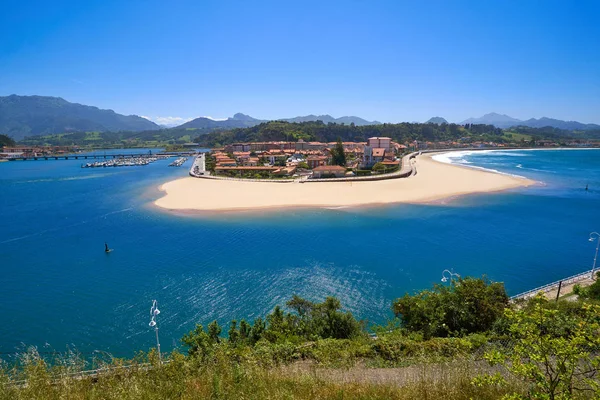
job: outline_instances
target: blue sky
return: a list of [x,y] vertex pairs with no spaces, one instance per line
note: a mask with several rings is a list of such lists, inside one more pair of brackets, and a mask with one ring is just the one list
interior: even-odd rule
[[333,1],[103,1],[3,1],[0,6],[0,94],[49,95],[122,113],[158,117],[190,118],[200,116],[223,118],[239,112],[266,119],[310,114],[355,115],[384,122],[421,121],[439,115],[456,122],[493,111],[519,118],[546,117],[600,123],[600,1]]

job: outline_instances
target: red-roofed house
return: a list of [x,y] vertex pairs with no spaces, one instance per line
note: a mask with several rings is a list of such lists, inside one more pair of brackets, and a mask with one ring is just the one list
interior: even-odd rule
[[313,169],[313,178],[318,178],[334,176],[337,177],[343,177],[346,173],[346,168],[340,166],[334,165],[332,166],[320,166]]
[[328,158],[324,156],[310,156],[306,159],[307,165],[308,163],[309,168],[313,169],[321,166],[325,166],[327,163]]

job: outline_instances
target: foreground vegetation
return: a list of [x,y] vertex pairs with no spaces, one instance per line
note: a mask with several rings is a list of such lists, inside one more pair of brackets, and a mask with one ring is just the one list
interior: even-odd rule
[[600,307],[594,299],[551,302],[540,296],[527,302],[510,303],[502,285],[482,279],[465,278],[453,282],[448,286],[436,285],[431,289],[397,299],[392,307],[397,319],[368,333],[363,322],[356,320],[351,313],[343,311],[337,298],[327,298],[320,304],[295,296],[284,307],[277,307],[263,319],[232,321],[226,328],[214,321],[206,327],[199,325],[181,340],[188,350],[186,355],[175,352],[166,356],[168,361],[160,364],[156,353],[141,354],[133,360],[114,360],[101,365],[101,371],[89,378],[76,374],[84,366],[75,356],[52,362],[44,361],[34,349],[22,355],[14,366],[5,365],[0,375],[0,399],[97,399],[211,399],[215,398],[266,399],[443,399],[598,399],[600,388],[597,374],[600,369]]

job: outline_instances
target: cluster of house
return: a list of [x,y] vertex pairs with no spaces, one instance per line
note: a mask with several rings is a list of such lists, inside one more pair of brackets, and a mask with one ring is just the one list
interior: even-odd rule
[[379,162],[390,168],[398,167],[400,162],[397,155],[407,147],[394,142],[388,137],[373,137],[364,142],[343,142],[344,151],[348,161],[346,166],[330,165],[332,161],[331,151],[338,142],[306,142],[301,139],[297,142],[275,141],[270,142],[236,143],[228,145],[223,148],[213,150],[212,155],[216,161],[215,174],[223,173],[266,172],[275,176],[290,176],[307,168],[312,171],[304,171],[316,178],[327,176],[341,177],[347,174],[347,168],[369,168]]
[[12,147],[4,146],[0,152],[0,159],[5,159],[29,157],[36,157],[50,155],[56,155],[72,153],[80,150],[75,146],[10,146]]

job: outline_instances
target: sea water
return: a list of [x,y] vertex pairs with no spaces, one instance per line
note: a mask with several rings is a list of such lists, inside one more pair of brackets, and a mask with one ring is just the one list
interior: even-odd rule
[[[346,309],[371,323],[384,323],[393,316],[390,308],[393,299],[440,282],[444,268],[464,276],[483,276],[504,282],[510,295],[590,269],[596,245],[588,241],[589,232],[600,230],[600,150],[458,152],[441,160],[528,177],[541,183],[537,186],[491,194],[466,196],[425,205],[397,205],[373,208],[294,210],[212,215],[177,215],[155,208],[151,203],[161,195],[158,188],[164,182],[186,176],[192,160],[180,168],[169,168],[167,159],[143,167],[81,168],[82,160],[0,162],[0,356],[7,357],[33,344],[43,351],[64,351],[68,346],[88,355],[101,350],[123,357],[154,346],[155,333],[148,325],[152,300],[157,299],[161,314],[157,317],[162,348],[167,351],[180,346],[180,338],[198,323],[205,324],[216,319],[223,325],[232,319],[254,319],[285,303],[294,293],[315,300],[337,295]],[[114,251],[104,254],[105,241]]]

